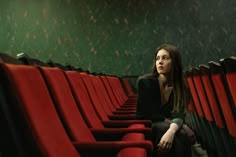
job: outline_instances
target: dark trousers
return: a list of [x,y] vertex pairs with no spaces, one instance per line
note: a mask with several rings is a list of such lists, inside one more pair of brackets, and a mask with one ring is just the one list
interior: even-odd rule
[[169,128],[170,124],[170,123],[162,121],[160,122],[154,122],[152,125],[152,140],[154,149],[152,157],[191,157],[192,155],[191,148],[191,144],[184,129],[180,128],[176,134],[175,135],[172,147],[168,152],[163,153],[157,152],[158,148],[157,146],[161,138]]

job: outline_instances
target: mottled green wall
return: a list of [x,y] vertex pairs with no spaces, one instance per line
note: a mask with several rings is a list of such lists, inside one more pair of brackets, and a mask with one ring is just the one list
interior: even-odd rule
[[0,51],[8,53],[15,56],[18,53],[23,52],[27,53],[31,56],[44,61],[50,59],[64,64],[69,63],[93,71],[99,71],[119,75],[139,75],[143,73],[149,72],[154,51],[157,46],[163,43],[171,43],[176,45],[181,49],[186,67],[208,62],[210,60],[217,60],[223,57],[236,54],[236,0],[127,0],[0,0]]

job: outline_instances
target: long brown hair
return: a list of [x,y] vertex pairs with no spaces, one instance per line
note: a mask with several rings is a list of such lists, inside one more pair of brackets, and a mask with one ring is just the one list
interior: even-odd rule
[[174,103],[173,112],[178,112],[184,109],[185,109],[189,102],[189,92],[188,88],[183,71],[183,66],[181,56],[179,50],[176,46],[168,44],[164,44],[157,48],[155,52],[152,70],[153,73],[157,73],[156,64],[156,56],[159,51],[159,50],[163,49],[169,52],[170,57],[172,60],[172,66],[171,70],[170,79],[171,84],[173,87],[174,99]]

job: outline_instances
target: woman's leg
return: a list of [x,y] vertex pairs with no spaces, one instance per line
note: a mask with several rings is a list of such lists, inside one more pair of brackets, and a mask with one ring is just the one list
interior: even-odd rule
[[153,157],[191,157],[192,153],[191,152],[191,145],[188,138],[186,133],[184,129],[180,129],[176,134],[174,140],[173,145],[170,151],[165,153],[158,152],[158,148],[157,146],[161,138],[164,134],[169,128],[170,124],[167,122],[156,122],[152,124],[152,140],[154,149],[153,153]]
[[162,121],[160,122],[156,122],[152,124],[152,136],[153,150],[154,148],[153,153],[153,157],[171,157],[172,155],[171,156],[171,151],[165,153],[159,152],[158,153],[158,149],[157,145],[158,145],[161,138],[164,134],[169,128],[170,124],[167,122]]
[[173,149],[175,157],[191,157],[192,155],[191,146],[192,146],[190,142],[184,129],[180,129],[176,135],[175,136]]

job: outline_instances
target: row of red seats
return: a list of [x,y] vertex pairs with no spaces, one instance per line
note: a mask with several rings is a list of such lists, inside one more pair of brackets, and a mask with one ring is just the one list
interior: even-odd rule
[[129,97],[137,98],[137,95],[133,90],[128,80],[129,79],[123,78],[122,80],[124,88],[128,97],[131,98]]
[[190,122],[193,128],[195,128],[200,138],[201,143],[203,144],[212,156],[216,156],[220,157],[224,156],[231,157],[236,156],[236,90],[236,57],[232,56],[221,60],[217,62],[212,61],[207,64],[203,64],[186,71],[187,81],[189,85],[193,100],[191,104],[190,109],[192,111],[191,118]]
[[65,71],[58,68],[24,65],[16,65],[4,63],[0,63],[0,89],[1,95],[0,99],[1,123],[3,129],[1,129],[1,156],[42,156],[59,157],[86,156],[84,157],[101,156],[109,157],[113,156],[124,157],[132,156],[143,157],[151,155],[152,151],[151,134],[151,122],[148,120],[135,120],[136,100],[135,95],[129,97],[125,93],[121,83],[117,77],[107,76],[97,76],[76,71]]

